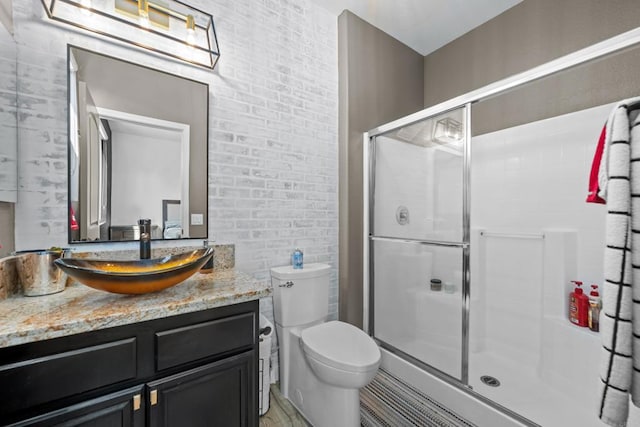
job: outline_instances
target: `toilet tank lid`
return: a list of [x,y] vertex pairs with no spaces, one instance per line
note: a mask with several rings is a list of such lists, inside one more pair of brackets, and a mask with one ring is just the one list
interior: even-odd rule
[[319,277],[328,274],[330,267],[328,264],[316,263],[314,264],[304,264],[303,269],[295,269],[291,266],[276,267],[271,269],[271,273],[272,277],[280,280],[310,278]]

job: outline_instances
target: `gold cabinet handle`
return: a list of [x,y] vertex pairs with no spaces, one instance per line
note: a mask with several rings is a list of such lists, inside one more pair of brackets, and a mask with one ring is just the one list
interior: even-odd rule
[[149,396],[150,405],[152,406],[157,404],[158,397],[156,388],[155,390],[151,390]]
[[139,394],[133,396],[133,410],[136,411],[140,409],[141,405],[141,395]]

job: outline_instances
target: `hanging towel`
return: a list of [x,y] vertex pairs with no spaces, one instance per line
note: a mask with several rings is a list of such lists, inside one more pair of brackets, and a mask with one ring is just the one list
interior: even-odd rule
[[600,320],[602,350],[600,371],[601,385],[601,396],[599,414],[601,420],[612,426],[623,427],[627,425],[630,394],[635,405],[640,407],[640,311],[640,213],[640,125],[630,131],[627,105],[640,100],[639,98],[618,104],[612,112],[606,125],[606,134],[599,174],[600,196],[606,200],[607,205],[604,270],[605,280],[603,292],[603,305]]
[[630,108],[638,108],[633,112],[629,111],[629,117],[632,119],[630,124],[631,158],[631,213],[632,248],[633,284],[631,292],[632,318],[632,383],[631,398],[634,405],[640,408],[640,113],[640,100],[636,100],[637,103]]
[[601,132],[597,145],[596,150],[592,164],[589,181],[588,195],[586,201],[586,202],[591,203],[605,204],[606,202],[603,198],[599,196],[600,187],[599,186],[599,175],[600,167],[604,150],[606,135],[606,123]]

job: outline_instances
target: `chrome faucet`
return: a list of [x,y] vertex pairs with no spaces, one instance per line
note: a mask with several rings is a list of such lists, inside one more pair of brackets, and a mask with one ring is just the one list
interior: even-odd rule
[[140,252],[140,259],[150,259],[151,255],[151,248],[150,244],[151,236],[151,219],[138,219],[139,230]]

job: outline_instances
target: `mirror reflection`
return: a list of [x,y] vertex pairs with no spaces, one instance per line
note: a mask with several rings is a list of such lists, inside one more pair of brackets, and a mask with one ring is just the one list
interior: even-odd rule
[[138,218],[150,218],[152,239],[207,238],[207,141],[208,85],[75,47],[69,45],[69,239],[69,243],[138,240]]

